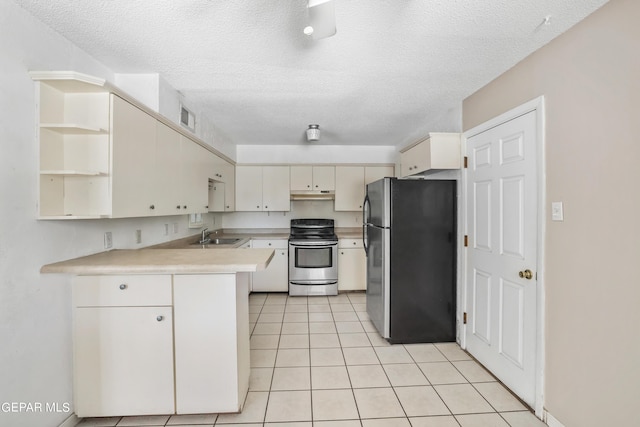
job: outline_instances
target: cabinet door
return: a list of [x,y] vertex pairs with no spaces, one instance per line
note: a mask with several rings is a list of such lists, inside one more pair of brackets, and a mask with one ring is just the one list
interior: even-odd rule
[[155,179],[155,193],[154,202],[156,215],[174,215],[182,212],[176,208],[180,203],[180,195],[182,174],[181,149],[181,135],[176,131],[161,122],[157,122],[156,155],[156,165],[154,173]]
[[262,169],[262,189],[263,211],[290,211],[290,172],[288,166],[264,166]]
[[236,180],[235,184],[236,194],[236,211],[262,211],[262,167],[258,166],[236,166]]
[[335,192],[335,211],[361,211],[365,194],[364,177],[364,167],[340,166],[335,167],[335,175],[337,184]]
[[338,254],[338,287],[339,291],[350,290],[366,290],[366,257],[363,248],[351,249],[340,248]]
[[335,191],[335,166],[315,166],[312,168],[313,176],[313,190],[328,191]]
[[226,162],[223,173],[225,185],[225,211],[230,212],[235,211],[235,166],[230,163]]
[[290,166],[290,189],[295,191],[299,191],[312,190],[313,182],[313,172],[311,166]]
[[183,136],[182,139],[182,165],[183,169],[181,191],[182,196],[180,200],[181,208],[180,213],[198,213],[207,212],[208,196],[208,183],[207,156],[208,150],[198,144]]
[[374,182],[385,177],[394,177],[395,175],[394,166],[366,166],[365,169],[365,186],[370,183]]
[[225,183],[217,181],[211,181],[209,184],[209,201],[208,208],[209,212],[225,212]]
[[425,171],[430,158],[428,142],[423,141],[401,154],[401,168],[402,176],[404,177],[416,174]]
[[111,132],[112,162],[112,217],[136,217],[153,215],[154,211],[151,207],[154,203],[155,173],[156,119],[141,110],[116,96],[111,95],[111,114],[112,119]]
[[76,414],[81,417],[91,417],[174,413],[173,346],[172,307],[91,307],[74,309],[74,394]]
[[243,273],[233,274],[184,275],[174,275],[174,282],[176,411],[179,414],[188,414],[226,412],[239,412],[246,396],[248,387],[250,366],[249,357],[248,284]]
[[278,239],[276,240],[251,240],[251,248],[267,248],[276,249],[271,262],[265,270],[259,271],[253,273],[253,292],[288,292],[288,244],[286,239]]

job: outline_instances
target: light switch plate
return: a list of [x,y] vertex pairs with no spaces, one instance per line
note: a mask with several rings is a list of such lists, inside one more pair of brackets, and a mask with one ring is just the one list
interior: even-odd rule
[[564,220],[563,209],[563,202],[552,202],[551,205],[552,221],[562,221]]

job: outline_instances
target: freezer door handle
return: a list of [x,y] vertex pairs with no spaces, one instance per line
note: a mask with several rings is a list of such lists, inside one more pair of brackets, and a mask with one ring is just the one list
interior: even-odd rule
[[368,248],[367,244],[368,240],[367,235],[367,225],[370,219],[368,213],[369,215],[369,211],[370,201],[367,193],[363,202],[363,247],[365,251],[366,256],[368,256]]

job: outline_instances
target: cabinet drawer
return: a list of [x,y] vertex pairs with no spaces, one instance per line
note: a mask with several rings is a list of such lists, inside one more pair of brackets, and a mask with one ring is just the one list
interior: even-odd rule
[[279,249],[288,249],[288,240],[284,239],[252,239],[251,244],[253,248],[258,248]]
[[73,304],[77,307],[100,306],[172,306],[172,275],[109,275],[107,276],[78,276],[73,279]]
[[339,240],[338,247],[341,248],[363,248],[363,242],[361,238],[356,239],[348,238],[342,238],[340,239]]

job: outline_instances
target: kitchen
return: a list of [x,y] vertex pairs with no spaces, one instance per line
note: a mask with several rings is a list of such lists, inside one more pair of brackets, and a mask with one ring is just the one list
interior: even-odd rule
[[[615,425],[634,425],[638,418],[631,408],[638,395],[638,344],[618,326],[637,323],[638,292],[632,281],[637,250],[630,237],[638,234],[634,213],[638,207],[638,196],[629,186],[639,178],[633,163],[639,150],[631,141],[638,130],[630,118],[639,110],[627,97],[638,86],[633,76],[638,75],[635,47],[638,37],[632,18],[638,15],[638,6],[631,1],[611,1],[594,14],[490,84],[478,84],[477,94],[459,99],[463,126],[456,129],[429,128],[414,140],[433,130],[465,131],[535,97],[547,94],[546,181],[547,200],[565,200],[565,222],[548,222],[546,234],[546,283],[545,408],[566,426],[587,426],[605,422]],[[114,71],[85,53],[10,1],[1,5],[2,125],[2,225],[0,259],[2,274],[2,402],[61,402],[71,402],[71,294],[66,278],[38,274],[41,265],[104,251],[104,233],[111,230],[115,248],[137,248],[135,230],[141,230],[143,246],[192,235],[185,216],[136,219],[65,221],[37,221],[37,146],[35,142],[33,82],[27,72],[33,70],[74,70],[96,76],[111,76]],[[345,146],[329,153],[320,145],[298,149],[284,145],[241,145],[236,149],[221,136],[218,151],[247,164],[343,163],[396,164],[396,146]],[[261,227],[286,224],[285,214],[259,213],[210,214],[211,229],[252,227],[258,220]],[[0,418],[12,425],[58,425],[69,415],[62,412],[12,414],[3,412]],[[357,227],[356,219],[345,213],[338,225]],[[314,117],[297,124],[300,137]],[[320,206],[320,213],[330,215],[333,209]],[[613,221],[597,227],[613,213]],[[597,272],[583,267],[587,265],[597,266]],[[165,224],[169,224],[169,236],[165,236]],[[595,194],[601,202],[592,203]],[[514,86],[526,81],[524,88]]]

